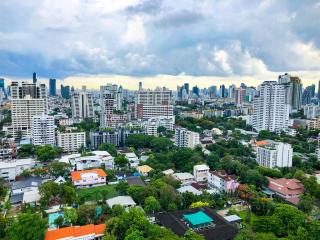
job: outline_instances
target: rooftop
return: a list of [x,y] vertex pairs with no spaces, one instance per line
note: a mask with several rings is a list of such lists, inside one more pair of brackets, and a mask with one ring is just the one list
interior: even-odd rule
[[186,220],[193,225],[192,226],[196,227],[196,226],[209,224],[214,221],[213,220],[212,218],[202,211],[200,211],[198,212],[189,214],[185,214],[183,215],[185,220]]
[[78,226],[68,227],[57,229],[52,230],[48,230],[45,237],[45,240],[55,240],[62,239],[77,238],[83,236],[92,235],[99,236],[103,236],[106,226],[105,224],[101,224],[97,225],[89,224],[90,225]]
[[118,197],[111,198],[107,200],[106,201],[107,205],[110,207],[115,206],[113,205],[130,206],[135,206],[136,204],[132,198],[130,197],[132,196],[116,196]]
[[135,169],[138,169],[136,170],[142,173],[148,173],[152,170],[154,169],[147,165],[141,165],[143,166],[139,166]]
[[88,170],[76,171],[71,172],[71,175],[72,181],[77,181],[82,179],[81,175],[87,173],[95,173],[100,177],[105,177],[108,175],[101,169],[92,169]]

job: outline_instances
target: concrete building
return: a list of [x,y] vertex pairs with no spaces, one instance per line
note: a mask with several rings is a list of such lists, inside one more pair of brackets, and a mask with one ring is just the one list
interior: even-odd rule
[[316,118],[320,116],[320,105],[312,104],[308,104],[303,107],[304,115],[307,119],[312,119]]
[[253,113],[252,122],[253,128],[257,130],[257,131],[266,130],[278,132],[283,130],[289,127],[291,123],[289,116],[291,110],[290,100],[288,92],[290,90],[290,86],[286,84],[280,84],[274,81],[266,81],[261,85],[259,87],[259,91],[260,95],[254,98],[253,103]]
[[172,93],[172,91],[165,88],[158,88],[154,90],[140,90],[136,92],[135,97],[135,117],[138,119],[146,119],[154,117],[164,116],[169,117],[173,116]]
[[56,96],[56,79],[50,79],[49,82],[49,95],[52,96]]
[[228,175],[224,170],[221,170],[217,171],[212,171],[208,173],[208,186],[216,189],[222,192],[233,192],[238,188],[239,184],[237,180],[237,176],[235,175]]
[[299,77],[295,77],[290,75],[286,73],[287,74],[281,75],[279,76],[278,81],[281,84],[286,84],[290,86],[289,95],[290,102],[291,106],[291,110],[292,112],[296,112],[300,110],[301,109],[302,101],[302,85],[301,80]]
[[308,124],[308,128],[309,130],[320,129],[320,117],[319,117],[309,120]]
[[290,144],[268,140],[269,141],[260,141],[256,149],[256,160],[259,165],[269,168],[282,167],[292,167],[292,160],[293,150]]
[[32,119],[32,143],[35,145],[41,145],[41,146],[49,144],[50,145],[55,145],[55,132],[54,117],[52,116],[45,115],[42,115],[38,116],[34,116]]
[[24,170],[28,170],[35,166],[35,160],[33,159],[16,159],[18,160],[10,161],[6,161],[0,162],[0,178],[2,178],[7,181],[15,181],[16,177],[20,175]]
[[64,153],[73,153],[78,152],[79,149],[86,146],[86,133],[84,132],[58,132],[57,135],[57,145],[62,148]]
[[235,99],[235,103],[236,105],[240,105],[246,101],[246,89],[240,88],[236,88],[234,91],[234,96],[233,98]]
[[193,170],[193,175],[197,183],[198,182],[203,183],[207,182],[208,178],[208,174],[210,170],[210,169],[206,164],[202,164],[200,165],[194,165]]
[[192,185],[190,184],[195,183],[195,179],[193,175],[189,173],[185,172],[186,173],[175,173],[172,175],[175,179],[180,181],[181,182],[181,186]]
[[92,169],[88,170],[76,171],[71,172],[71,177],[72,183],[75,188],[89,188],[93,187],[106,185],[106,180],[107,174],[101,169]]
[[194,132],[187,130],[188,129],[178,127],[178,128],[175,129],[175,145],[179,147],[183,147],[194,148],[198,145],[200,144],[200,137],[199,133]]
[[8,128],[8,133],[14,135],[12,136],[17,136],[18,133],[22,133],[22,135],[31,136],[31,130],[32,120],[33,116],[47,114],[47,108],[48,110],[47,101],[47,87],[43,84],[31,84],[24,82],[12,82],[11,87],[11,109],[12,127]]
[[92,94],[85,90],[84,86],[83,89],[81,91],[73,93],[71,98],[72,116],[74,118],[86,119],[87,118],[93,118],[94,116],[93,103],[93,99]]
[[137,205],[134,201],[131,196],[116,196],[118,197],[111,198],[107,200],[106,199],[106,204],[111,208],[115,205],[119,205],[125,208],[135,207]]

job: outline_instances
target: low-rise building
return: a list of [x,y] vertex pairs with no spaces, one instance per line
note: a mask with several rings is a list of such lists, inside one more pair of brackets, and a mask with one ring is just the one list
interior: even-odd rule
[[308,128],[309,130],[320,129],[320,117],[315,118],[311,119],[308,123]]
[[208,186],[213,188],[217,189],[222,192],[233,192],[238,188],[239,184],[237,180],[237,176],[235,175],[228,175],[224,170],[220,170],[218,171],[212,171],[208,173]]
[[183,186],[177,189],[178,192],[180,193],[184,193],[188,192],[193,194],[196,195],[200,195],[203,193],[194,187],[190,185],[185,185],[187,186]]
[[154,169],[147,165],[141,165],[143,166],[138,166],[136,169],[140,175],[144,176],[148,176],[149,174],[149,173]]
[[111,208],[115,205],[119,205],[125,208],[135,207],[136,205],[135,201],[133,200],[131,196],[116,196],[118,197],[111,198],[107,200],[106,201],[107,205]]
[[19,176],[24,170],[28,170],[35,166],[35,160],[33,159],[18,159],[16,160],[0,162],[0,178],[2,178],[7,181],[14,181],[18,175]]
[[276,179],[268,177],[267,178],[269,181],[268,190],[279,196],[289,202],[295,205],[299,204],[300,198],[300,194],[301,196],[304,192],[304,187],[302,183],[299,180],[295,179],[290,179],[282,178]]
[[186,128],[177,127],[175,130],[175,142],[174,140],[175,145],[179,147],[190,148],[194,148],[200,144],[200,137],[199,133],[187,130]]
[[181,182],[181,186],[191,185],[191,184],[195,182],[194,176],[191,174],[186,172],[184,173],[175,173],[172,175],[175,179],[180,181]]
[[130,150],[129,148],[120,148],[119,150],[118,148],[118,153],[121,154],[125,155],[125,156],[127,159],[129,163],[129,165],[131,168],[135,168],[139,166],[140,160],[135,153]]
[[46,232],[45,239],[46,240],[102,240],[105,231],[106,225],[104,224],[95,225],[93,224],[88,224],[90,225],[78,226],[73,226],[55,229],[50,229]]
[[292,167],[292,160],[293,150],[290,144],[286,143],[271,141],[272,140],[269,140],[265,141],[260,141],[259,145],[257,145],[256,152],[256,160],[259,165],[269,168],[282,167]]
[[71,172],[71,174],[72,184],[77,188],[88,188],[97,186],[101,186],[106,185],[106,180],[107,174],[101,169],[92,169],[90,170],[75,171]]
[[62,148],[63,152],[68,153],[73,153],[78,152],[79,149],[86,146],[86,133],[84,132],[58,132],[57,137],[57,145]]
[[207,182],[208,176],[208,172],[209,174],[210,169],[206,164],[203,164],[199,165],[194,165],[193,170],[193,175],[196,181],[196,182],[200,182],[203,183]]

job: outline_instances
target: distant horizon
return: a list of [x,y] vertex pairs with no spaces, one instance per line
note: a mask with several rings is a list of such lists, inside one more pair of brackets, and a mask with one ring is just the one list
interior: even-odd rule
[[[53,77],[47,78],[36,75],[39,82],[44,83],[48,85],[50,78],[55,78],[57,81],[57,89],[59,89],[61,84],[66,85],[73,86],[79,90],[84,84],[89,89],[99,89],[100,86],[111,83],[120,85],[126,89],[133,90],[137,90],[139,82],[142,82],[144,88],[154,89],[156,87],[166,87],[172,90],[176,90],[177,86],[181,86],[185,83],[189,83],[191,87],[193,86],[197,86],[201,88],[207,88],[211,86],[216,86],[218,87],[223,84],[227,87],[233,84],[235,84],[238,88],[242,82],[249,86],[256,87],[265,81],[277,81],[279,75],[287,73],[293,76],[298,76],[302,81],[304,87],[314,84],[317,86],[320,79],[320,71],[308,72],[296,72],[276,72],[261,76],[234,76],[230,77],[210,76],[204,76],[176,75],[135,76],[121,75],[84,75],[72,76],[61,79]],[[6,86],[10,85],[11,81],[25,81],[32,82],[32,71],[29,78],[25,77],[5,77],[0,76],[0,78],[4,78]]]

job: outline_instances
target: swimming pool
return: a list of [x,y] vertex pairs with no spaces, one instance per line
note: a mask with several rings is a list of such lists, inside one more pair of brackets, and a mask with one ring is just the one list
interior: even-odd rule
[[48,214],[48,223],[50,230],[51,228],[55,228],[57,227],[54,223],[55,220],[60,216],[64,217],[64,213],[62,212],[54,212],[56,213],[52,213]]

